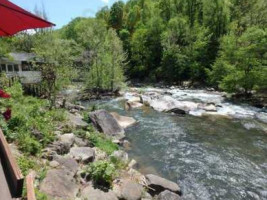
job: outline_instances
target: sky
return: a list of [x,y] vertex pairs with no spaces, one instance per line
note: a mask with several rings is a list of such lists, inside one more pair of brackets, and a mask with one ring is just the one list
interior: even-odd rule
[[[31,12],[33,11],[35,7],[36,7],[41,10],[42,10],[43,6],[48,16],[49,21],[53,22],[57,26],[54,28],[58,29],[67,24],[73,19],[77,17],[93,17],[98,10],[105,6],[110,6],[115,2],[118,0],[10,0],[10,1]],[[125,1],[127,0],[122,0]]]

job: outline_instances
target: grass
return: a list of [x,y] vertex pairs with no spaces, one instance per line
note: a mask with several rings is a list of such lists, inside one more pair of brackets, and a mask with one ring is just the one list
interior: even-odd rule
[[2,101],[3,107],[10,107],[12,111],[12,118],[7,122],[2,119],[0,121],[0,125],[2,128],[6,137],[9,142],[15,142],[23,153],[27,155],[36,155],[41,152],[41,149],[45,147],[49,143],[55,139],[54,132],[56,125],[66,119],[65,111],[61,109],[48,110],[49,106],[49,102],[47,100],[43,100],[30,96],[24,96],[23,93],[22,87],[18,82],[9,88],[5,88],[7,93],[11,94],[11,98],[7,100]]
[[76,130],[74,133],[80,137],[85,138],[83,139],[88,139],[91,144],[96,147],[97,147],[108,154],[109,155],[110,155],[115,151],[119,149],[118,145],[113,143],[112,140],[108,139],[105,135],[96,131],[90,126],[88,127],[88,131],[80,130]]

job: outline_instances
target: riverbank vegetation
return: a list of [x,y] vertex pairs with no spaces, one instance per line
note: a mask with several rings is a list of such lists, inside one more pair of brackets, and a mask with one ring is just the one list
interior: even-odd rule
[[66,85],[68,80],[73,79],[84,81],[87,89],[95,92],[106,91],[114,91],[123,86],[126,80],[130,80],[181,85],[185,83],[190,86],[211,86],[232,93],[242,93],[247,95],[254,91],[266,91],[267,35],[266,31],[267,17],[267,3],[263,0],[244,1],[232,0],[217,1],[201,0],[192,0],[188,1],[178,0],[130,0],[125,3],[121,1],[115,2],[110,8],[104,7],[97,13],[95,18],[76,18],[63,28],[56,30],[37,31],[33,36],[26,33],[20,34],[13,38],[7,38],[1,39],[1,55],[11,51],[18,51],[35,52],[39,58],[52,64],[42,68],[47,76],[47,95],[52,97],[61,85]]

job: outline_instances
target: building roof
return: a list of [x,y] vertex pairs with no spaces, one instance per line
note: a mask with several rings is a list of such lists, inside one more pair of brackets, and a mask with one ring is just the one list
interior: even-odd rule
[[24,61],[28,62],[33,60],[36,56],[34,53],[18,52],[11,52],[13,53],[9,53],[7,57],[2,57],[1,56],[0,61],[10,63],[20,63]]
[[15,61],[20,61],[18,62],[27,61],[33,60],[36,56],[34,53],[27,53],[23,52],[17,53],[19,52],[12,52],[14,53],[10,53],[9,56]]

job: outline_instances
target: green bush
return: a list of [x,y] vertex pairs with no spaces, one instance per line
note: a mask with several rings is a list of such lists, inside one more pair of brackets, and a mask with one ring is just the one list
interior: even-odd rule
[[34,160],[27,158],[29,157],[22,156],[20,157],[19,157],[17,161],[23,175],[25,176],[29,173],[30,169],[34,169],[35,165],[36,167],[36,162],[35,164]]
[[116,169],[114,164],[110,162],[106,161],[96,161],[90,165],[87,171],[92,179],[93,179],[94,183],[97,184],[105,186],[110,187],[111,184],[113,180],[116,175]]
[[104,151],[109,155],[111,155],[114,151],[118,150],[118,145],[113,143],[111,140],[106,138],[107,137],[101,134],[102,133],[90,132],[92,133],[88,133],[88,138],[93,145]]

